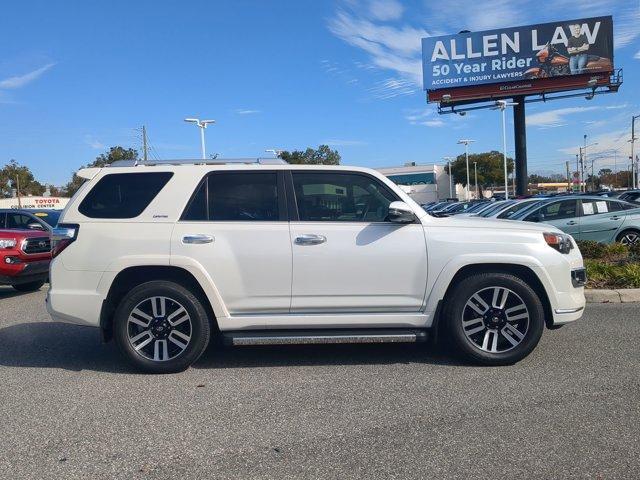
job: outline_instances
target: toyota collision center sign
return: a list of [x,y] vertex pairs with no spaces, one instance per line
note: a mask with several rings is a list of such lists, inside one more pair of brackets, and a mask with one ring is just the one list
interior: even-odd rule
[[599,85],[606,84],[613,69],[613,35],[612,18],[608,16],[518,27],[426,38],[422,39],[424,89],[428,91],[428,101],[458,101],[486,99],[573,89],[593,86],[593,79]]

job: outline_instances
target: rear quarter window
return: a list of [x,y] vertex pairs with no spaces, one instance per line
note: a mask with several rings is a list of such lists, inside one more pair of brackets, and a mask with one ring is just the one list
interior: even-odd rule
[[133,173],[109,174],[102,177],[82,201],[78,208],[79,212],[90,218],[104,218],[115,219],[134,218],[141,214],[162,189],[174,174],[170,172],[149,172],[147,173]]

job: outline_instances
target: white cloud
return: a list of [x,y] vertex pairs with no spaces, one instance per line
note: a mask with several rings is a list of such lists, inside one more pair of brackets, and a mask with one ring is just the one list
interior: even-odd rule
[[[614,157],[614,151],[617,152],[618,161],[625,161],[629,154],[630,144],[628,141],[630,136],[630,129],[625,128],[619,130],[607,132],[600,135],[590,136],[587,140],[588,144],[598,143],[592,147],[588,148],[588,154],[597,156],[602,159],[610,159]],[[583,145],[577,144],[572,146],[566,147],[559,149],[560,152],[571,155],[575,155]]]
[[0,81],[0,89],[14,89],[22,87],[35,80],[55,65],[55,63],[51,63],[23,75],[10,77]]
[[328,139],[321,142],[321,143],[329,146],[338,147],[363,146],[368,144],[366,142],[358,140],[336,139]]
[[512,0],[494,0],[490,2],[473,0],[447,0],[443,9],[443,3],[435,2],[428,4],[433,7],[429,10],[428,17],[432,24],[447,26],[455,25],[455,28],[445,28],[445,33],[455,33],[460,30],[465,29],[475,31],[514,26],[527,23],[529,17],[525,8]]
[[84,139],[85,144],[92,148],[92,149],[101,150],[105,148],[105,145],[101,142],[96,139],[91,135],[86,135],[85,134]]
[[638,51],[634,56],[635,59],[640,59],[640,51]]
[[262,112],[260,110],[246,109],[236,109],[235,113],[241,115],[248,115],[260,113]]
[[340,10],[333,19],[329,20],[329,29],[335,35],[351,45],[361,49],[369,55],[371,63],[380,69],[393,71],[404,80],[412,82],[416,86],[421,85],[422,76],[421,69],[421,38],[430,35],[426,30],[405,26],[398,28],[385,25],[380,25],[368,20],[357,17],[353,14]]
[[409,110],[405,112],[405,119],[412,125],[417,125],[431,127],[440,127],[445,125],[445,122],[438,116],[436,116],[434,109],[430,108],[420,110]]
[[567,124],[566,116],[580,113],[590,111],[601,109],[603,107],[596,106],[591,107],[573,107],[563,108],[527,115],[526,121],[529,126],[535,126],[543,128],[562,126]]
[[382,21],[395,20],[399,19],[403,15],[404,8],[401,3],[396,0],[372,0],[370,4],[370,13],[374,18]]
[[375,98],[382,99],[387,99],[416,93],[418,90],[414,82],[409,80],[405,80],[401,78],[387,78],[387,79],[377,82],[374,86],[367,89]]
[[[614,21],[614,44],[615,48],[620,48],[630,44],[640,35],[640,3],[636,1],[634,6],[621,11],[620,14],[615,16]],[[629,3],[634,3],[629,0]]]

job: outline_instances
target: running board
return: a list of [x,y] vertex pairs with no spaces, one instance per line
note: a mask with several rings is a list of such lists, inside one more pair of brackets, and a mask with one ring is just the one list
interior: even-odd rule
[[259,345],[322,344],[384,343],[412,343],[423,342],[427,340],[427,334],[425,330],[370,329],[368,330],[279,330],[257,331],[227,332],[222,333],[225,344],[236,346]]

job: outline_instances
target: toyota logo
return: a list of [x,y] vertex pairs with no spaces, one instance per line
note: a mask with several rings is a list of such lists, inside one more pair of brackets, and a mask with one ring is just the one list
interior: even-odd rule
[[44,241],[40,241],[39,240],[38,245],[40,248],[44,248],[46,246],[46,242]]

